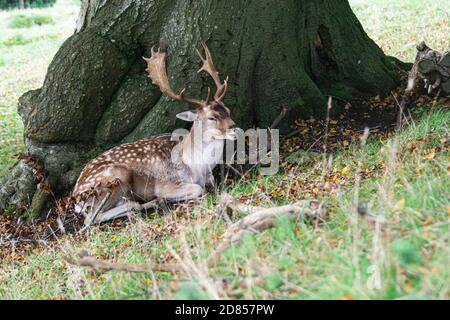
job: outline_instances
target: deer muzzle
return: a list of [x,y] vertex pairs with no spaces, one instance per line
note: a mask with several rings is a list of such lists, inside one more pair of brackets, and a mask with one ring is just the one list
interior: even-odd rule
[[226,133],[226,139],[229,140],[237,140],[238,136],[237,128],[235,127],[228,129]]

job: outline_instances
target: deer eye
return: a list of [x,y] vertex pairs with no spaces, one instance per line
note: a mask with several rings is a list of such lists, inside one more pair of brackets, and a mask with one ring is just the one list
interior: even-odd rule
[[209,117],[208,120],[212,121],[216,121],[216,119],[212,117]]

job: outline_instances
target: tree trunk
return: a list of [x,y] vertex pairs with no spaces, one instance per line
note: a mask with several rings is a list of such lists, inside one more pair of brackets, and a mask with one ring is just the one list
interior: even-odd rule
[[[50,65],[43,87],[23,94],[19,102],[19,112],[25,124],[25,139],[28,150],[45,165],[48,176],[47,180],[57,197],[69,191],[86,161],[108,147],[163,132],[169,132],[181,124],[176,121],[175,114],[189,107],[185,104],[173,101],[162,95],[147,77],[142,56],[148,54],[152,46],[168,46],[168,72],[172,86],[178,90],[186,86],[190,96],[206,96],[207,85],[213,85],[209,77],[195,73],[200,64],[194,54],[194,48],[204,39],[212,51],[217,68],[223,76],[229,75],[229,92],[225,101],[238,125],[245,128],[255,125],[261,127],[269,126],[284,106],[291,110],[279,128],[286,133],[293,119],[299,117],[320,116],[326,113],[327,95],[349,99],[355,96],[366,96],[386,93],[398,84],[392,63],[366,34],[346,0],[195,0],[133,0],[84,0],[82,6],[75,33],[63,44]],[[20,163],[0,182],[0,210],[10,205],[21,206],[29,204],[36,187],[29,169]]]

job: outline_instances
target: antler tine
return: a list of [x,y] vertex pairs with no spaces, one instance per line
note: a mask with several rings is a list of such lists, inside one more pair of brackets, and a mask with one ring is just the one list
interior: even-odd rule
[[222,83],[220,79],[219,74],[216,69],[214,65],[210,51],[205,42],[202,41],[201,44],[204,49],[205,53],[205,58],[201,55],[200,51],[196,48],[195,50],[196,54],[200,59],[203,63],[202,67],[198,70],[198,74],[203,71],[207,72],[211,76],[215,83],[216,87],[215,100],[220,102],[224,97],[226,93],[227,89],[227,84],[228,78]]
[[227,77],[224,81],[223,85],[222,86],[222,91],[220,95],[219,94],[217,98],[216,99],[217,101],[221,101],[223,99],[227,92],[228,86],[228,82],[229,78],[227,75]]
[[186,89],[181,90],[180,94],[176,94],[171,87],[168,79],[166,67],[166,52],[161,51],[159,47],[156,51],[153,46],[151,49],[151,58],[142,57],[147,63],[147,69],[146,69],[153,84],[157,85],[163,93],[176,100],[183,101],[196,106],[204,106],[207,101],[194,99],[185,96]]
[[208,105],[211,100],[211,89],[208,85],[208,92],[206,102]]

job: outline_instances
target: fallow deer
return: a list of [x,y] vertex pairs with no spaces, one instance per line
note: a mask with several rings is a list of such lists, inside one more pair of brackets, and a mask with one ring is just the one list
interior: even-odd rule
[[176,118],[193,123],[189,133],[180,141],[174,141],[171,134],[162,134],[112,148],[89,162],[82,171],[78,179],[72,195],[76,202],[76,211],[85,215],[95,222],[102,222],[126,215],[132,210],[141,210],[148,207],[158,199],[171,202],[187,200],[199,197],[204,191],[206,183],[214,183],[212,171],[222,157],[225,139],[237,140],[237,132],[229,110],[222,101],[227,92],[228,78],[222,82],[214,65],[211,54],[206,44],[202,42],[205,53],[204,58],[197,48],[195,52],[202,62],[202,66],[198,72],[205,71],[213,78],[217,89],[212,100],[210,87],[205,101],[186,97],[184,88],[178,95],[174,92],[169,83],[166,68],[166,52],[152,48],[150,58],[144,58],[147,64],[147,71],[152,82],[160,88],[161,92],[178,101],[183,101],[195,106],[195,110],[178,113]]

